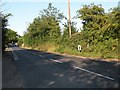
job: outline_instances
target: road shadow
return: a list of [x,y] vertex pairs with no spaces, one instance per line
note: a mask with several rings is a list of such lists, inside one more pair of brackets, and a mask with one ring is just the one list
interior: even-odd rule
[[[16,49],[17,54],[20,58],[18,61],[14,61],[14,58],[10,51],[6,52],[7,54],[3,57],[7,57],[6,60],[3,60],[3,88],[10,88],[8,87],[17,88],[117,88],[119,84],[118,79],[119,78],[118,71],[119,71],[118,64],[114,62],[113,63],[109,63],[104,61],[98,61],[90,59],[86,59],[73,57],[72,58],[56,54],[41,51],[33,50],[24,49],[26,50],[19,49],[20,50]],[[78,69],[74,69],[73,66],[78,66],[78,67],[93,71],[111,77],[115,78],[115,80],[114,81],[98,76],[97,75],[82,71]],[[63,61],[63,63],[58,63],[51,61],[53,60],[47,60],[50,58],[54,58],[54,59]],[[30,54],[25,51],[28,51],[37,55],[35,56],[29,56]],[[42,58],[38,57],[39,54],[44,56],[47,58]],[[32,57],[35,59],[33,61]],[[21,52],[24,52],[22,55]],[[21,59],[23,58],[24,56],[24,59]]]

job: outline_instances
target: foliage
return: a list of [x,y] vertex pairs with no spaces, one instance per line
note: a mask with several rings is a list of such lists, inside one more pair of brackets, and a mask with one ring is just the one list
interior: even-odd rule
[[17,42],[19,37],[18,36],[17,32],[14,31],[10,29],[8,29],[5,31],[5,35],[6,39],[5,41],[6,45],[8,43],[16,43]]
[[82,47],[82,52],[89,52],[102,53],[101,57],[103,57],[108,54],[113,53],[118,53],[118,35],[120,31],[119,30],[119,19],[120,21],[118,14],[119,16],[119,7],[115,8],[113,8],[111,12],[107,13],[104,12],[104,10],[101,5],[96,5],[92,4],[90,5],[83,5],[83,8],[77,11],[78,15],[78,18],[82,19],[83,25],[83,30],[79,33],[75,34],[77,35],[72,36],[72,38],[67,42],[70,47],[75,50],[77,49],[77,45],[80,44]]
[[61,34],[60,31],[59,20],[63,18],[63,17],[62,13],[58,12],[60,11],[56,9],[58,8],[53,7],[51,3],[50,2],[47,9],[42,9],[44,10],[40,11],[40,16],[36,17],[34,20],[29,26],[27,30],[27,31],[24,36],[25,44],[25,45],[32,46],[37,46],[41,43],[49,41],[50,42],[57,42],[57,41]]
[[5,49],[5,45],[7,44],[6,41],[7,38],[5,34],[6,34],[6,30],[7,30],[6,26],[8,25],[8,17],[12,15],[9,13],[10,14],[5,14],[1,13],[0,18],[2,25],[2,51],[6,50]]
[[[68,23],[63,24],[64,26],[63,33],[60,38],[59,43],[60,44],[63,46],[67,45],[67,41],[70,39],[69,36],[69,28]],[[72,35],[78,32],[76,26],[75,27],[76,23],[74,22],[72,22],[71,25],[71,35]]]
[[18,39],[18,43],[17,41],[18,45],[18,46],[22,46],[23,42],[23,36],[20,36]]
[[[82,20],[83,25],[83,29],[79,33],[77,30],[74,22],[71,23],[72,35],[70,39],[69,36],[68,23],[64,23],[64,28],[62,34],[61,32],[59,24],[64,17],[65,19],[65,16],[56,9],[58,8],[53,7],[51,3],[49,3],[48,8],[41,11],[40,10],[40,15],[34,19],[32,23],[31,22],[27,30],[24,35],[23,40],[23,44],[24,42],[25,46],[29,46],[33,48],[37,48],[36,47],[41,50],[48,51],[49,47],[48,49],[49,45],[53,51],[57,51],[56,52],[73,54],[87,56],[93,56],[105,58],[116,58],[118,51],[118,41],[120,37],[120,29],[119,31],[120,25],[120,7],[116,7],[112,9],[110,9],[108,13],[105,13],[105,11],[101,4],[100,5],[96,5],[93,3],[89,5],[83,5],[83,7],[77,11],[77,17]],[[77,46],[80,45],[82,46],[82,50],[81,52],[77,51]],[[52,46],[53,44],[53,48]]]
[[[61,43],[65,43],[64,45],[60,46],[60,48],[56,50],[62,53],[68,53],[88,56],[93,56],[105,58],[116,58],[118,51],[118,40],[120,32],[119,27],[120,29],[119,21],[120,23],[119,10],[120,8],[118,7],[111,9],[112,10],[108,13],[105,13],[104,10],[104,8],[102,8],[102,5],[97,5],[92,4],[88,5],[83,5],[83,8],[77,11],[78,18],[82,19],[83,26],[83,30],[82,28],[81,32],[74,33],[70,39],[69,38],[65,38]],[[77,46],[80,45],[82,46],[82,50],[81,52],[77,51]],[[63,35],[64,37],[68,35],[68,33],[67,31],[67,35],[64,36],[64,33]],[[85,54],[86,52],[86,55]]]

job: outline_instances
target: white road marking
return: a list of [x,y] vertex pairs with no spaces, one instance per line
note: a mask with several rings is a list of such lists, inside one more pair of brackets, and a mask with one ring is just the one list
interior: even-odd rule
[[101,77],[106,78],[110,80],[115,80],[112,78],[107,76],[94,72],[84,69],[79,67],[73,66],[73,68],[82,70],[83,71],[97,75]]
[[48,84],[49,85],[51,85],[55,83],[54,81],[53,81]]
[[18,60],[18,58],[16,54],[15,53],[12,48],[10,48],[15,59],[16,60]]
[[38,55],[35,53],[33,53],[29,51],[25,50],[24,51],[26,52],[33,55]]
[[50,58],[50,60],[55,60],[51,58]]
[[[58,61],[58,60],[54,60],[54,59],[50,58],[50,60],[54,61],[54,62],[63,63],[64,62]],[[40,57],[45,58],[46,57],[39,54]],[[31,53],[31,54],[38,55],[36,53]],[[30,52],[29,52],[30,53]]]
[[[95,72],[84,69],[79,67],[73,66],[73,68],[82,70],[83,71],[94,74],[99,76],[110,80],[115,80],[113,78],[100,74]],[[15,59],[16,60],[18,60],[18,58],[13,49],[11,48],[10,48]],[[63,62],[56,60],[55,60],[51,58],[49,59],[55,62],[62,63],[63,63]],[[44,56],[40,55],[38,56],[45,58]],[[33,53],[31,53],[35,55],[37,54]]]
[[25,50],[26,52],[33,55],[37,55],[43,58],[45,58],[45,57],[39,54],[39,55],[35,53],[33,53],[29,51]]
[[37,54],[35,53],[31,53],[35,55]]
[[39,54],[40,57],[45,58],[44,56],[40,55]]
[[49,59],[55,62],[62,63],[63,63],[63,62],[56,60],[55,60],[51,58]]

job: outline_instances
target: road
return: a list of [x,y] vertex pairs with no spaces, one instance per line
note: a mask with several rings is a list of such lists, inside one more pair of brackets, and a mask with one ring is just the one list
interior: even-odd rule
[[96,60],[84,59],[85,58],[70,57],[56,54],[45,52],[34,50],[29,50],[16,47],[12,46],[14,47],[11,47],[11,51],[9,51],[6,58],[7,58],[7,60],[3,60],[3,88],[116,88],[118,87],[120,82],[118,80],[120,77],[118,74],[119,68],[118,69],[119,64],[114,62],[108,62]]

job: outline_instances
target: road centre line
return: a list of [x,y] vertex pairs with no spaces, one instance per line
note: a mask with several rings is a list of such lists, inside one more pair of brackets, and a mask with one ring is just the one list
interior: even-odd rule
[[63,62],[57,60],[53,60],[54,62],[63,63]]
[[18,60],[18,58],[16,54],[15,53],[12,48],[10,48],[14,57],[15,60]]
[[45,58],[44,56],[40,55],[39,54],[40,57]]
[[[63,62],[56,60],[55,60],[51,58],[49,59],[55,62],[62,63],[63,63]],[[44,58],[46,57],[39,54],[40,57]],[[30,54],[37,55],[36,53],[32,53]]]
[[36,53],[25,50],[25,52],[26,52],[30,54],[39,56],[43,58],[45,58],[45,57],[39,54],[36,54]]
[[[55,60],[51,58],[48,58],[51,60],[55,62],[62,63],[63,63],[63,62],[56,60]],[[45,58],[46,58],[46,57],[39,54],[40,57]],[[32,53],[30,54],[37,55],[36,53]]]
[[94,72],[84,69],[79,67],[73,66],[73,68],[82,70],[83,71],[94,74],[99,76],[110,80],[115,80],[112,78],[107,76]]
[[37,54],[35,53],[31,53],[35,55]]
[[63,62],[56,60],[55,60],[51,58],[49,59],[55,62],[62,63],[63,63]]
[[[51,58],[48,58],[51,60],[55,62],[62,63],[63,63],[63,62],[56,60],[55,60]],[[45,58],[47,58],[45,56],[38,54],[40,57]],[[27,51],[29,53],[33,54],[34,55],[38,55],[36,53],[32,53]]]
[[[82,70],[83,71],[94,74],[101,77],[111,80],[115,80],[113,78],[100,74],[95,72],[84,69],[79,67],[73,66],[73,68]],[[62,63],[63,63],[63,62],[56,60],[55,60],[51,58],[49,59],[55,62]]]
[[[73,68],[81,70],[86,72],[91,73],[96,75],[110,80],[114,80],[114,78],[109,77],[95,72],[81,68],[79,67],[73,66]],[[10,48],[15,59],[16,60],[18,60],[18,58],[16,54],[12,48]],[[55,62],[62,63],[63,63],[63,62],[50,58],[49,59]],[[45,58],[44,56],[40,55],[38,56]],[[31,53],[35,55],[37,54],[33,53]]]

